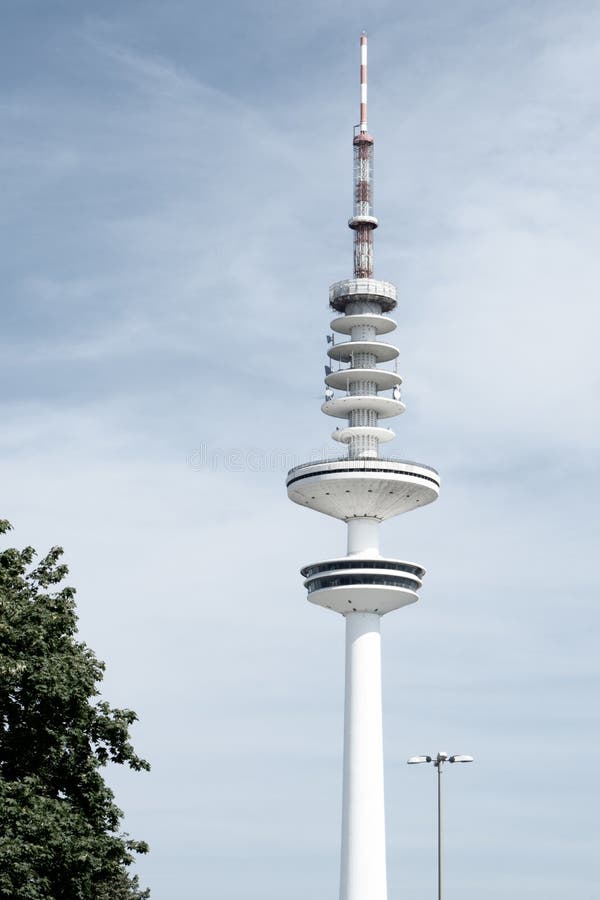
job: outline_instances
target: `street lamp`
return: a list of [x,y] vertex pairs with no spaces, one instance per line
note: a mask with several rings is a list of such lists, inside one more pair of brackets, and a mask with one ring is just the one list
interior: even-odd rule
[[473,757],[468,755],[454,755],[450,756],[445,752],[439,752],[435,758],[429,756],[415,756],[408,759],[406,763],[410,764],[433,763],[437,770],[438,828],[438,900],[442,900],[442,799],[441,776],[444,762],[455,763],[467,763],[473,761]]

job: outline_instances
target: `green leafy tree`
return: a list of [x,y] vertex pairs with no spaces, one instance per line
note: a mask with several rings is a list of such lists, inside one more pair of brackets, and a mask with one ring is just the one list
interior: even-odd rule
[[[124,764],[137,771],[150,769],[148,763],[136,755],[129,738],[130,725],[138,718],[132,710],[112,708],[98,697],[104,668],[91,649],[77,640],[77,619],[73,588],[60,585],[68,571],[60,561],[63,551],[56,546],[36,565],[34,548],[0,550],[0,898],[8,900],[142,900],[150,895],[128,871],[136,853],[147,853],[147,845],[120,832],[121,814],[100,770],[109,762]],[[0,535],[12,526],[0,519]]]

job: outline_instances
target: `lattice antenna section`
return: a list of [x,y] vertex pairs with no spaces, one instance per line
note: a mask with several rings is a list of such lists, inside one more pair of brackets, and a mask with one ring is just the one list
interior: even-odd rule
[[374,138],[368,133],[367,120],[367,38],[365,34],[361,35],[360,91],[360,123],[354,128],[354,196],[353,215],[348,224],[354,231],[354,277],[359,278],[370,278],[373,273],[373,232],[378,223],[373,214],[373,192],[374,174],[373,170]]

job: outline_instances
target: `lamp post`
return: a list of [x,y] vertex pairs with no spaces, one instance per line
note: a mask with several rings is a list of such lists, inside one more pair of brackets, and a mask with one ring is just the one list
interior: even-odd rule
[[445,762],[454,763],[465,763],[473,761],[473,757],[468,755],[455,755],[449,756],[446,752],[440,751],[434,759],[430,756],[415,756],[408,759],[406,763],[410,764],[431,763],[437,768],[437,778],[438,836],[438,900],[442,900],[442,813],[442,769]]

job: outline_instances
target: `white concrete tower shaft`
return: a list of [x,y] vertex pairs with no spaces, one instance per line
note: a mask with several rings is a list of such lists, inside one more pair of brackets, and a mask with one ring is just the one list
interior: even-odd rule
[[382,701],[381,692],[381,652],[380,617],[377,613],[357,612],[346,615],[345,723],[340,888],[340,900],[384,900],[387,896],[383,762]]
[[[346,615],[344,749],[340,884],[340,900],[387,900],[387,890],[384,791],[381,661],[381,618],[378,612],[351,612]],[[371,559],[379,555],[378,534],[379,521],[372,518],[356,518],[348,521],[348,554]]]
[[[425,569],[414,563],[380,555],[379,530],[382,521],[431,503],[439,494],[439,474],[429,466],[397,457],[380,455],[380,445],[396,437],[382,422],[401,414],[405,408],[400,398],[401,378],[394,365],[400,351],[380,338],[397,328],[389,313],[397,307],[397,289],[392,283],[373,278],[373,231],[379,224],[373,213],[373,138],[367,131],[367,38],[363,33],[360,43],[360,121],[354,130],[353,214],[348,223],[354,234],[354,277],[330,285],[329,302],[336,315],[331,324],[325,382],[327,387],[322,412],[346,423],[331,434],[335,441],[346,446],[348,455],[305,463],[293,468],[287,475],[288,495],[294,502],[347,523],[347,555],[306,565],[301,571],[310,601],[344,615],[346,622],[346,666],[340,900],[387,900],[381,678],[381,616],[417,601]],[[384,366],[393,361],[393,370]],[[348,338],[337,341],[336,334]]]

